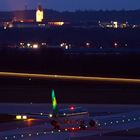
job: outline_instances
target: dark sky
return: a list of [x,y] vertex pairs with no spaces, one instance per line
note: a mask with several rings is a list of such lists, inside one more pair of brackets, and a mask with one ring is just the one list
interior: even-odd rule
[[28,9],[32,9],[36,8],[39,3],[41,3],[42,4],[44,8],[52,9],[61,11],[66,10],[72,11],[75,10],[80,10],[78,9],[85,10],[92,10],[90,9],[96,10],[103,9],[103,10],[107,9],[111,10],[114,9],[118,10],[123,9],[127,9],[131,10],[136,9],[140,9],[140,0],[0,0],[0,11],[7,10],[16,10],[25,9],[25,5],[27,5]]

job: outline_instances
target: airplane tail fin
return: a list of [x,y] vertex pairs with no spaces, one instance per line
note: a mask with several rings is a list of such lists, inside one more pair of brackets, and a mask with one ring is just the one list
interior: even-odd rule
[[54,89],[52,89],[52,103],[53,115],[56,116],[58,115],[58,111],[57,102]]

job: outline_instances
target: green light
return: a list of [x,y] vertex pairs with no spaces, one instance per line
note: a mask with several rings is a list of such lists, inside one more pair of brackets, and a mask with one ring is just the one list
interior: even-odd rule
[[54,89],[52,89],[52,103],[53,113],[56,115],[58,112],[57,107],[57,103]]

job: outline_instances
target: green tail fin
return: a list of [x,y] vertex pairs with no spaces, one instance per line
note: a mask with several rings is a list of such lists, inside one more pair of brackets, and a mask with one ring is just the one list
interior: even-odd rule
[[58,114],[57,102],[54,89],[52,89],[52,104],[53,114],[56,115]]

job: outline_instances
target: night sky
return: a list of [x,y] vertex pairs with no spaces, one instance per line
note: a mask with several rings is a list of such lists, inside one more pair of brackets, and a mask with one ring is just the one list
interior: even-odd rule
[[140,0],[0,0],[0,11],[18,10],[25,9],[25,4],[28,9],[35,9],[40,2],[42,4],[44,8],[57,10],[61,11],[68,10],[70,11],[82,9],[80,10],[97,10],[101,9],[106,10],[106,9],[110,10],[114,9],[119,10],[125,9],[129,10],[140,9]]

